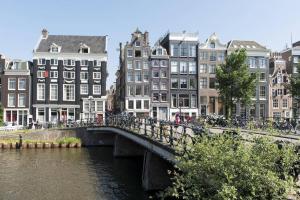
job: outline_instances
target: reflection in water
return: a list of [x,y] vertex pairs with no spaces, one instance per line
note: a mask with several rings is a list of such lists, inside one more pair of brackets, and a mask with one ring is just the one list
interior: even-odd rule
[[0,150],[0,199],[17,199],[28,200],[52,199],[75,200],[77,199],[86,200],[139,200],[146,199],[146,195],[141,186],[141,181],[142,159],[114,159],[112,155],[112,147],[100,147],[98,148],[66,149],[37,149],[11,150]]

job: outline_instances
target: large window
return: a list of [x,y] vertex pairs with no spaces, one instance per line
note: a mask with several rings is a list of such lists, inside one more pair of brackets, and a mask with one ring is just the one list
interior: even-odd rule
[[65,60],[64,59],[63,64],[66,66],[75,66],[75,60],[69,59]]
[[260,59],[259,60],[259,67],[262,68],[266,68],[266,59],[262,58]]
[[142,85],[136,85],[136,95],[142,95]]
[[143,71],[144,77],[144,81],[149,81],[149,71]]
[[64,84],[63,87],[63,100],[66,101],[75,101],[75,85],[73,84]]
[[182,43],[181,46],[180,51],[180,55],[183,57],[187,57],[188,55],[188,44],[186,44]]
[[252,68],[256,68],[256,59],[252,57],[251,56],[248,60],[249,64],[249,67]]
[[142,80],[142,72],[140,71],[135,71],[135,81],[141,82]]
[[282,104],[283,109],[284,108],[288,108],[288,100],[287,99],[283,99]]
[[176,44],[172,44],[171,47],[171,56],[178,57],[179,55],[179,46]]
[[58,85],[56,84],[50,84],[50,100],[58,100]]
[[196,62],[189,62],[189,74],[196,74]]
[[196,94],[192,94],[191,97],[191,106],[192,108],[196,108],[197,106],[197,98]]
[[18,106],[21,107],[25,107],[26,101],[26,97],[24,93],[20,93],[18,96]]
[[101,72],[93,72],[93,79],[101,79]]
[[133,90],[135,90],[134,85],[129,85],[127,86],[128,92],[128,96],[133,96],[135,91]]
[[128,103],[128,109],[134,109],[134,101],[133,100],[129,100]]
[[192,78],[190,78],[189,81],[189,88],[192,89],[196,89],[196,79]]
[[93,94],[97,95],[101,95],[101,85],[93,85]]
[[223,62],[224,61],[224,57],[225,57],[223,52],[219,53],[218,54],[218,61]]
[[215,78],[209,78],[209,88],[214,89],[215,88],[215,84],[216,80]]
[[150,104],[149,100],[144,100],[144,109],[149,109],[150,105]]
[[154,82],[153,85],[153,90],[159,90],[159,84]]
[[196,57],[196,46],[194,45],[190,45],[189,48],[189,56],[192,57]]
[[148,69],[149,68],[148,61],[144,61],[143,64],[143,69]]
[[216,65],[209,65],[209,73],[211,74],[215,74],[216,72]]
[[159,78],[159,71],[153,71],[153,76],[152,74],[153,78]]
[[80,72],[80,80],[88,80],[88,72]]
[[266,81],[266,78],[265,73],[260,73],[260,81]]
[[50,71],[50,78],[58,78],[58,71]]
[[176,61],[172,61],[171,64],[171,73],[178,73],[178,62]]
[[189,95],[187,94],[179,94],[179,106],[182,107],[189,107],[190,105]]
[[88,93],[88,85],[86,84],[81,84],[80,87],[80,94],[85,95],[89,94]]
[[163,90],[167,90],[167,83],[163,82],[160,84],[160,89]]
[[177,107],[177,95],[176,94],[172,94],[171,97],[171,106],[173,107]]
[[207,73],[207,64],[200,64],[199,67],[199,73]]
[[95,110],[99,111],[103,111],[103,101],[97,101],[97,106],[96,107],[97,109]]
[[273,99],[273,108],[278,108],[279,106],[279,104],[278,99]]
[[209,60],[208,59],[208,52],[200,52],[199,55],[201,61]]
[[26,78],[19,78],[18,81],[18,90],[26,90]]
[[8,90],[15,90],[16,88],[16,79],[14,78],[8,78]]
[[148,85],[144,85],[144,96],[149,96],[150,94],[150,86]]
[[127,74],[127,81],[130,81],[128,82],[134,81],[134,75],[133,71],[128,71]]
[[127,57],[133,57],[133,50],[132,49],[128,49],[127,52]]
[[141,109],[142,108],[142,104],[141,106],[142,102],[141,100],[136,100],[136,109]]
[[135,62],[135,67],[136,71],[137,69],[141,69],[141,61],[137,60]]
[[157,93],[153,93],[153,101],[157,102],[158,100],[159,102],[159,94]]
[[180,88],[183,89],[187,89],[187,79],[185,78],[181,78],[180,81]]
[[259,95],[260,98],[266,98],[266,87],[264,86],[260,86],[260,90]]
[[45,84],[38,83],[37,86],[37,100],[45,100]]
[[128,60],[127,63],[127,69],[133,69],[133,65],[131,60]]
[[187,66],[187,62],[180,62],[180,73],[183,74],[187,74],[188,71]]
[[177,89],[178,87],[178,79],[176,78],[172,78],[171,81],[171,88],[173,89]]
[[199,81],[199,87],[202,88],[207,88],[207,78],[200,78]]
[[88,64],[88,60],[81,60],[80,64],[82,65],[80,66],[87,66]]
[[210,55],[210,61],[216,61],[217,57],[216,52],[211,52]]
[[8,107],[15,107],[15,94],[13,93],[9,93],[8,96]]
[[63,77],[67,79],[75,79],[75,72],[69,71],[64,71],[63,73]]
[[58,65],[58,59],[51,59],[50,62],[51,65]]
[[38,65],[45,65],[46,64],[46,60],[42,58],[39,58],[38,61]]

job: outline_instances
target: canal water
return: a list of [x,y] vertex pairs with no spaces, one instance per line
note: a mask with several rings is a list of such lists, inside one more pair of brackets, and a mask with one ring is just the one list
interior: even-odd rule
[[111,147],[94,147],[96,148],[62,149],[35,149],[13,150],[0,150],[0,200],[13,200],[18,199],[27,200],[57,200],[138,200],[148,199],[146,193],[144,193],[141,185],[142,159],[136,159],[114,158],[112,154],[113,150]]

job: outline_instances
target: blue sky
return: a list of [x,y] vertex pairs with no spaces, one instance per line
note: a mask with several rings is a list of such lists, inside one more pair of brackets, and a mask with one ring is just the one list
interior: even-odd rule
[[109,62],[108,70],[110,74],[108,81],[108,86],[112,84],[115,79],[115,74],[118,64],[118,54],[117,50],[119,42],[124,43],[130,39],[130,35],[138,26],[141,31],[149,30],[151,45],[167,31],[178,32],[185,30],[189,32],[198,32],[201,43],[212,33],[216,32],[223,43],[233,39],[255,40],[273,50],[282,50],[286,45],[291,43],[291,32],[295,41],[300,40],[300,0],[294,0],[218,0],[213,1],[207,0],[93,0],[53,0],[49,1],[27,0],[0,0],[0,52],[11,58],[31,59],[33,49],[40,35],[42,28],[47,28],[50,34],[98,35],[109,35]]

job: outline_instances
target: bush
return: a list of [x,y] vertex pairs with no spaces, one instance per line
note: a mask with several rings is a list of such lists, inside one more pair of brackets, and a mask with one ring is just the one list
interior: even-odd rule
[[80,143],[82,141],[80,139],[73,137],[65,137],[61,138],[57,140],[57,143],[62,144],[76,143]]
[[293,179],[290,173],[292,171],[294,163],[299,159],[294,151],[295,147],[290,144],[286,144],[280,147],[276,144],[264,139],[258,139],[253,143],[246,143],[236,137],[230,137],[230,133],[225,135],[212,137],[205,137],[198,141],[185,155],[178,158],[177,170],[173,172],[172,186],[166,189],[161,195],[162,198],[172,197],[172,199],[189,199],[193,200],[202,199],[220,200],[247,199],[284,199],[294,184]]

